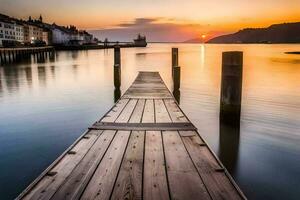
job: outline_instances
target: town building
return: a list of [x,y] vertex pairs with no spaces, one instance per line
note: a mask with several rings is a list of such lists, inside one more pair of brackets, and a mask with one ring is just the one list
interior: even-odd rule
[[4,15],[0,15],[0,46],[6,46],[13,45],[13,44],[15,41],[15,22],[11,21],[8,17]]
[[88,32],[79,30],[74,26],[65,27],[54,24],[48,24],[43,22],[42,15],[36,20],[32,20],[31,15],[27,21],[15,19],[5,15],[0,14],[0,46],[30,45],[34,44],[43,45],[75,45],[79,45],[92,44],[94,41],[93,35],[89,34]]
[[32,22],[28,22],[24,23],[24,43],[27,44],[34,44],[34,43],[43,41],[43,29],[37,26]]
[[58,45],[67,44],[68,44],[71,39],[72,41],[72,36],[71,32],[67,29],[63,27],[59,26],[58,26],[55,24],[53,24],[52,27],[52,44]]
[[24,26],[22,22],[16,21],[15,26],[15,40],[21,44],[24,44]]

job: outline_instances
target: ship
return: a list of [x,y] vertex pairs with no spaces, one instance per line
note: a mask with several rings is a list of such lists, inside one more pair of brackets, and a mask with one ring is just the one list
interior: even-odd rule
[[134,46],[139,47],[146,47],[147,46],[146,37],[147,36],[143,36],[140,34],[139,33],[136,39],[134,39]]

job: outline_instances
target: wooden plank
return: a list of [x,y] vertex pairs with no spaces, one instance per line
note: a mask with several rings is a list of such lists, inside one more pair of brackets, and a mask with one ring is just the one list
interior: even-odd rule
[[165,99],[164,102],[171,118],[172,120],[172,122],[188,122],[188,120],[180,109],[176,103],[174,99]]
[[145,131],[133,131],[130,137],[127,149],[122,162],[120,171],[114,188],[111,199],[128,199],[133,200],[142,199],[142,187],[143,165],[144,139]]
[[168,189],[166,173],[165,168],[165,164],[163,152],[162,139],[160,131],[147,131],[146,134],[145,146],[144,167],[143,190],[143,196],[145,200],[169,200],[169,193]]
[[[186,147],[198,171],[212,198],[217,200],[230,199],[234,200],[237,199],[243,199],[237,191],[224,172],[216,170],[222,168],[211,153],[206,145],[202,146],[198,145],[204,143],[198,135],[188,137],[182,137],[182,140]],[[179,133],[184,135],[188,134],[184,131]]]
[[109,199],[116,179],[117,175],[127,144],[130,133],[129,131],[118,131],[109,148],[94,174],[92,178],[88,184],[81,198],[82,199],[99,199],[104,200]]
[[163,133],[163,142],[165,153],[167,169],[167,174],[169,182],[170,192],[172,199],[180,200],[193,199],[211,199],[193,163],[187,152],[183,143],[177,131],[167,131]]
[[158,99],[160,100],[156,99],[158,100],[154,100],[155,106],[155,115],[156,123],[172,122],[171,121],[171,120],[167,110],[163,101],[164,100]]
[[[157,131],[166,130],[183,130],[181,131],[187,130],[185,131],[192,130],[197,130],[195,126],[191,123],[187,122],[188,123],[180,123],[182,122],[176,123],[116,123],[102,122],[98,122],[91,126],[90,129],[101,130],[135,130],[139,131],[148,130],[159,130]],[[163,118],[158,118],[159,121]],[[166,115],[168,115],[167,112]]]
[[140,123],[142,118],[143,112],[144,110],[145,100],[141,99],[139,99],[135,108],[129,121],[129,123]]
[[155,119],[154,114],[154,103],[152,99],[147,99],[145,103],[144,114],[143,112],[142,122],[145,123],[153,123]]
[[110,111],[102,118],[101,122],[114,122],[118,117],[126,105],[128,103],[129,99],[120,99]]
[[51,199],[79,199],[85,188],[95,171],[97,167],[104,155],[115,134],[116,131],[108,130],[103,132],[89,151],[68,177],[63,184],[57,191]]
[[121,113],[118,117],[116,121],[117,122],[128,122],[133,111],[134,110],[137,103],[137,100],[136,99],[133,99],[129,100],[129,101]]
[[101,133],[102,131],[93,130],[86,134],[86,139],[82,139],[70,150],[77,153],[73,154],[66,154],[59,163],[55,166],[48,172],[48,176],[43,177],[27,195],[22,198],[25,199],[50,199],[51,197],[56,191],[68,176],[92,146]]

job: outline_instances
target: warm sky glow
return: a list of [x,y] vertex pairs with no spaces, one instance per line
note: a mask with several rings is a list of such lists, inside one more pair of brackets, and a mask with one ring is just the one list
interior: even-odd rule
[[[99,38],[110,37],[120,39],[131,37],[133,33],[137,31],[146,34],[150,39],[155,40],[181,41],[195,37],[199,37],[203,34],[207,35],[207,38],[221,34],[236,31],[242,28],[249,27],[264,27],[275,23],[292,22],[300,21],[300,0],[245,0],[241,1],[235,0],[191,0],[187,1],[177,0],[108,0],[53,0],[49,1],[33,0],[0,0],[0,13],[15,16],[21,18],[28,18],[29,15],[36,17],[41,13],[46,21],[64,25],[73,24],[79,27],[91,30],[106,29],[105,31],[99,32]],[[125,32],[123,37],[120,33],[120,28]],[[175,30],[177,34],[173,33]]]

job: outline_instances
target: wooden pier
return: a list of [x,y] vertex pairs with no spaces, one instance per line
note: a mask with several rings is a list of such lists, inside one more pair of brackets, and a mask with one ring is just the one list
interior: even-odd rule
[[196,128],[182,111],[162,80],[158,72],[140,72],[135,81],[110,111],[101,119],[95,123],[27,188],[17,199],[76,199],[142,199],[165,200],[169,199],[184,200],[207,199],[226,199],[230,200],[246,198],[223,166],[197,132]]
[[46,46],[48,47],[36,47],[16,48],[0,48],[0,64],[5,64],[18,62],[26,59],[30,59],[32,55],[38,59],[38,60],[42,60],[49,55],[50,57],[50,54],[54,54],[55,49],[51,46]]

